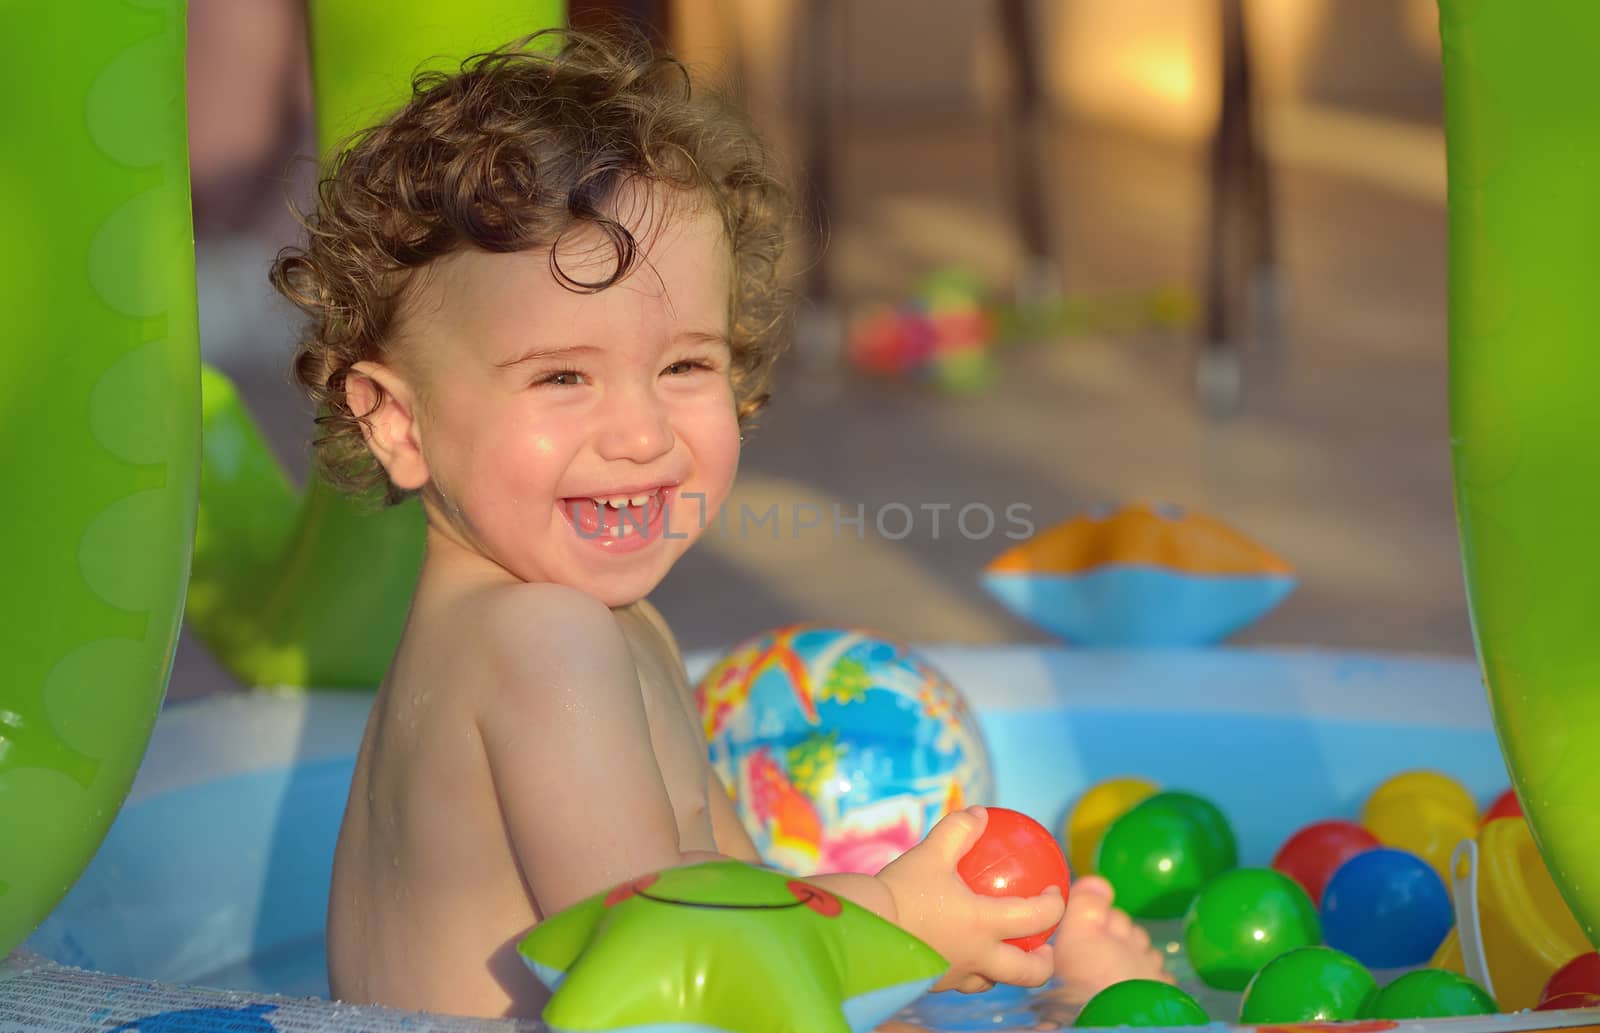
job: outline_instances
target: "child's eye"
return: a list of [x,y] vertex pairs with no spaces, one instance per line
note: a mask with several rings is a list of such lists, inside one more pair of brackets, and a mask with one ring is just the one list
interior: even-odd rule
[[667,374],[676,376],[702,370],[714,370],[715,366],[704,360],[696,359],[692,360],[680,360],[669,365],[663,372]]
[[558,386],[576,386],[581,383],[584,375],[576,370],[563,370],[550,373],[540,378],[537,383]]

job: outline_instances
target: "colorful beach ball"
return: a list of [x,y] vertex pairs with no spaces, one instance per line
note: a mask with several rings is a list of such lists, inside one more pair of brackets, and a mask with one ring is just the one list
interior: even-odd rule
[[936,669],[904,645],[867,630],[815,625],[795,625],[771,631],[736,644],[701,680],[695,691],[711,758],[764,860],[796,875],[849,871],[873,874],[923,838],[940,817],[968,805],[991,803],[993,780],[989,754],[975,718],[961,693]]

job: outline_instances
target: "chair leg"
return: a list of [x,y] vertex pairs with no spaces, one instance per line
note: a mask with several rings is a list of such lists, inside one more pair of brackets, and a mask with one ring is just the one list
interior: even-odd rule
[[821,370],[837,367],[842,357],[845,321],[834,296],[827,258],[830,224],[836,197],[834,165],[836,143],[833,122],[832,85],[837,72],[832,63],[836,55],[837,13],[833,0],[810,0],[798,6],[799,25],[796,87],[805,91],[802,112],[801,147],[802,151],[801,204],[813,249],[804,273],[804,300],[796,315],[795,348],[799,361],[806,367]]
[[640,30],[657,45],[667,45],[672,35],[671,0],[568,0],[568,23],[575,28],[602,31],[629,25]]
[[1041,168],[1041,123],[1045,112],[1039,78],[1037,46],[1028,19],[1028,0],[1000,0],[999,9],[1002,35],[1006,52],[1010,54],[1012,119],[1011,148],[1007,158],[1011,174],[1013,213],[1016,231],[1024,249],[1024,261],[1015,286],[1016,301],[1023,304],[1040,303],[1058,298],[1064,290],[1051,239]]
[[1275,350],[1281,345],[1285,303],[1285,289],[1278,252],[1276,205],[1271,171],[1253,119],[1247,129],[1250,139],[1246,194],[1250,236],[1249,245],[1248,308],[1253,341],[1262,349]]
[[1196,388],[1204,408],[1214,416],[1234,412],[1242,399],[1242,352],[1247,324],[1267,340],[1277,336],[1277,268],[1269,169],[1255,130],[1249,53],[1242,0],[1221,0],[1222,73],[1219,118],[1210,144],[1208,237],[1206,251],[1203,334],[1196,366]]

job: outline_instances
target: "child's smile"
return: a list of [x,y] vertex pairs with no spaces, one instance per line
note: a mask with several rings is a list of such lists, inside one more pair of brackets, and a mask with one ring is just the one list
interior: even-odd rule
[[[661,538],[668,529],[667,517],[676,489],[676,484],[662,484],[628,490],[610,495],[586,496],[563,499],[563,508],[579,537],[591,542],[597,547],[612,553],[633,551]],[[683,534],[682,528],[670,530],[674,534]]]

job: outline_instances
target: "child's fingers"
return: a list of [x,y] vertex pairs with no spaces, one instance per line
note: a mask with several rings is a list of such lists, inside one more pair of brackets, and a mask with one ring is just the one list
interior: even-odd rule
[[1029,985],[1036,986],[1041,986],[1053,979],[1056,971],[1055,952],[1054,945],[1048,942],[1029,952],[1025,952],[1042,961],[1046,967],[1046,974],[1040,982]]
[[953,987],[957,992],[968,994],[984,993],[994,988],[996,982],[975,973],[971,973],[960,979]]
[[1064,904],[1059,892],[1053,891],[1036,897],[1024,898],[985,898],[981,904],[981,919],[989,931],[1001,939],[1021,937],[1052,928],[1059,924],[1064,914]]
[[1048,981],[1054,973],[1054,953],[1052,945],[1046,944],[1031,951],[1024,951],[1014,945],[1001,944],[985,959],[987,963],[982,967],[985,975],[997,982],[1024,987],[1038,987]]
[[987,813],[983,807],[971,807],[946,815],[926,837],[923,845],[935,853],[944,864],[954,867],[978,840],[987,824]]

